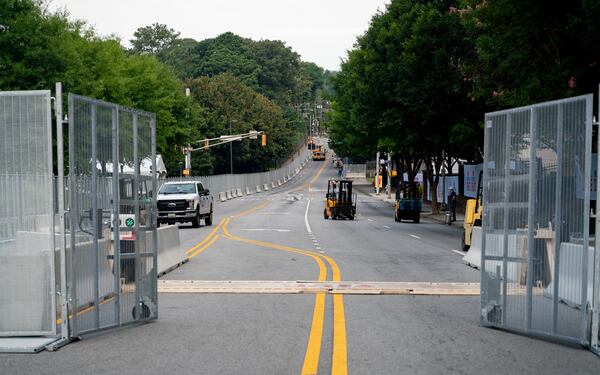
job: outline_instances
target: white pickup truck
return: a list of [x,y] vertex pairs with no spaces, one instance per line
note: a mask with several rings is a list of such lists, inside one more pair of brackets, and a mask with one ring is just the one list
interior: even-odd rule
[[210,226],[213,220],[213,198],[210,194],[209,190],[204,188],[201,181],[179,181],[175,182],[167,182],[160,187],[157,197],[158,215],[158,226],[162,223],[174,224],[177,222],[182,223],[187,222],[191,222],[193,227],[200,227],[200,219],[204,219],[205,225]]

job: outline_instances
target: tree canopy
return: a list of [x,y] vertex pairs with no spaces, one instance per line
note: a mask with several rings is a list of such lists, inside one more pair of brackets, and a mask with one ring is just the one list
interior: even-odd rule
[[600,7],[596,1],[586,0],[573,1],[568,4],[535,0],[514,1],[506,0],[392,0],[383,11],[373,17],[368,30],[359,38],[343,63],[341,70],[334,79],[335,93],[330,130],[332,148],[342,155],[372,158],[376,151],[393,152],[400,165],[411,175],[424,166],[434,190],[437,182],[435,178],[443,168],[449,170],[455,160],[480,161],[483,144],[482,122],[485,112],[595,91],[597,83],[600,79],[598,18]]
[[[42,0],[0,0],[0,90],[27,90],[52,88],[55,82],[62,82],[65,93],[72,92],[157,113],[157,146],[165,161],[169,174],[179,175],[183,161],[182,146],[191,145],[206,136],[217,136],[230,133],[224,118],[239,118],[236,130],[267,130],[269,139],[267,148],[260,148],[257,140],[251,144],[235,145],[235,163],[240,171],[262,171],[275,166],[277,160],[292,155],[304,132],[303,124],[294,106],[302,100],[314,100],[318,88],[313,88],[315,76],[303,73],[301,58],[281,41],[254,41],[229,33],[204,41],[179,38],[179,33],[165,25],[155,24],[139,28],[131,41],[132,48],[127,51],[115,37],[101,37],[82,21],[71,21],[67,11],[50,12]],[[193,153],[192,170],[194,174],[229,173],[228,147],[209,152]],[[185,97],[185,87],[192,87],[194,96]]]
[[142,53],[159,54],[172,45],[175,40],[179,37],[180,33],[170,28],[163,24],[154,23],[152,25],[139,28],[134,32],[134,39],[130,40],[132,47],[132,51],[136,53]]

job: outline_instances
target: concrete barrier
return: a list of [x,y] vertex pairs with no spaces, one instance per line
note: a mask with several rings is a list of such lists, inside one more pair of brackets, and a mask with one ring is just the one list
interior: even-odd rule
[[283,183],[287,183],[288,181],[288,179],[285,175],[283,178]]
[[482,227],[473,227],[472,235],[471,244],[470,248],[466,255],[462,259],[465,264],[474,268],[479,269],[481,268],[481,255],[482,233]]
[[220,192],[219,195],[219,199],[222,203],[223,202],[227,200],[227,196],[225,192]]
[[237,188],[236,191],[238,197],[242,197],[243,195],[242,190],[241,188]]
[[233,198],[237,198],[237,194],[236,189],[231,189],[231,194]]
[[273,180],[271,183],[271,188],[276,188],[275,182]]
[[[524,248],[527,237],[527,229],[517,229],[515,233],[511,233],[506,236],[504,234],[494,233],[487,234],[485,243],[487,256],[493,256],[501,258],[505,252],[504,243],[507,239],[507,256],[510,258],[517,258],[522,257],[520,249]],[[471,249],[463,259],[465,263],[474,268],[481,269],[482,261],[482,253],[483,233],[481,227],[476,227],[473,233]],[[507,262],[507,268],[506,272],[507,282],[519,282],[521,278],[521,263],[513,262]],[[502,272],[503,260],[486,260],[486,271],[496,270],[499,266],[500,272]]]
[[281,186],[282,184],[281,179],[277,181],[277,186]]
[[262,191],[259,185],[256,185],[256,192],[259,193]]
[[[27,330],[34,330],[45,318],[38,319],[37,314],[44,314],[46,308],[51,301],[48,293],[47,277],[52,261],[52,253],[50,241],[52,235],[48,233],[17,231],[14,250],[4,250],[0,255],[0,284],[4,287],[0,289],[0,316],[7,317],[0,325],[0,332],[4,328],[3,324],[9,324]],[[73,253],[71,249],[71,236],[67,233],[66,240],[66,254],[68,259],[72,258],[77,267],[75,274],[75,292],[77,296],[77,308],[85,307],[95,302],[95,295],[92,287],[95,278],[94,257],[98,263],[98,292],[101,299],[114,293],[113,261],[109,258],[113,253],[110,229],[102,232],[103,238],[98,240],[98,247],[96,252],[88,235],[76,235],[77,242]],[[59,236],[56,235],[54,245],[54,270],[60,269]],[[24,308],[23,302],[28,302],[23,313],[18,312]],[[7,299],[3,292],[9,293],[12,298]],[[38,309],[38,302],[44,308]],[[28,273],[22,273],[25,268]]]
[[28,232],[17,231],[15,245],[10,249],[3,249],[0,253],[0,317],[0,331],[41,331],[50,329],[51,321],[48,317],[48,307],[52,303],[51,290],[48,281],[50,277],[50,268],[52,264],[52,254],[50,242],[51,237],[50,233]]
[[233,198],[232,193],[231,195],[231,190],[228,190],[226,193],[226,198],[229,200]]
[[[582,263],[586,257],[585,251],[582,244],[563,242],[560,244],[559,261],[559,275],[558,296],[559,300],[571,305],[581,306],[581,287],[573,288],[574,285],[581,286],[583,281],[582,272]],[[593,272],[589,271],[587,274],[587,298],[584,302],[593,300]],[[587,256],[587,260],[585,260],[589,266],[593,268],[594,260],[594,247],[588,247]],[[554,280],[545,288],[544,295],[551,298],[554,296]]]
[[[189,261],[184,249],[181,248],[180,244],[179,229],[177,225],[170,225],[166,226],[162,226],[157,229],[157,273],[159,277],[167,273]],[[152,235],[148,235],[145,240],[152,241]]]
[[248,195],[252,194],[250,189],[251,188],[247,187],[245,188],[246,194],[247,195]]
[[268,186],[269,185],[265,183],[263,187],[263,190],[267,191],[270,190]]

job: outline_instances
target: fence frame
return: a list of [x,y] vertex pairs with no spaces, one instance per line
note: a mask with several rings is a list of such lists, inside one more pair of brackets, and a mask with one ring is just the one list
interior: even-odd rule
[[[50,228],[49,229],[49,245],[50,259],[49,270],[50,306],[51,328],[48,330],[39,330],[21,331],[17,330],[0,332],[0,336],[56,336],[57,332],[56,315],[57,315],[56,304],[56,288],[55,250],[54,225],[54,215],[49,211]],[[27,90],[23,91],[0,91],[0,97],[37,97],[42,96],[46,104],[45,123],[47,155],[47,170],[50,186],[52,186],[53,172],[53,158],[52,135],[51,94],[49,90]]]
[[[98,242],[99,238],[97,216],[93,215],[93,250],[94,258],[93,267],[95,274],[93,281],[94,300],[92,306],[96,307],[94,327],[85,329],[79,327],[79,318],[77,313],[71,313],[68,325],[68,337],[63,335],[63,339],[67,340],[80,334],[98,331],[158,318],[157,269],[156,195],[154,193],[144,230],[152,235],[151,250],[140,253],[140,242],[142,238],[148,243],[145,236],[140,236],[140,200],[139,196],[141,176],[139,161],[139,116],[146,117],[150,130],[150,151],[152,159],[152,170],[156,172],[156,119],[155,114],[125,107],[112,103],[69,93],[69,152],[70,176],[76,168],[75,156],[76,152],[75,138],[76,119],[75,100],[91,105],[91,152],[93,161],[97,158],[96,112],[99,106],[111,112],[111,149],[112,165],[111,178],[112,192],[111,196],[113,258],[114,321],[101,327],[99,308],[101,304],[99,293],[99,268],[98,261],[99,247]],[[122,174],[120,170],[120,149],[119,132],[120,114],[131,115],[133,132],[132,137],[134,173],[132,191],[135,195],[134,203],[135,227],[134,253],[135,297],[136,304],[133,308],[133,321],[123,322],[122,313],[120,276],[121,274],[120,217],[122,205],[119,186]],[[149,274],[154,283],[150,293],[156,307],[149,318],[140,316],[142,308],[136,308],[137,304],[143,304],[144,281],[141,258],[152,258],[152,267]],[[74,251],[71,251],[71,260],[65,263],[71,267],[66,270],[68,291],[67,303],[71,312],[78,310],[77,285],[78,281],[73,269]],[[78,221],[80,212],[77,195],[77,178],[70,177],[69,181],[70,199],[69,215],[71,224]],[[97,173],[91,173],[91,212],[98,212]],[[157,190],[157,177],[155,173],[143,179],[152,179],[152,192]],[[70,235],[71,250],[76,248],[75,235]],[[64,180],[64,171],[59,170],[59,181]],[[64,227],[64,217],[62,217],[61,227]],[[62,193],[59,187],[59,198]],[[60,209],[65,210],[63,205]]]
[[[484,173],[484,215],[481,263],[481,303],[480,324],[484,326],[492,326],[515,332],[556,341],[587,346],[590,344],[590,335],[591,331],[588,327],[588,317],[587,294],[589,265],[587,256],[589,229],[592,125],[593,95],[580,96],[489,113],[485,117],[485,131],[486,135]],[[584,253],[581,257],[581,299],[579,335],[575,337],[558,333],[559,279],[559,267],[560,257],[557,249],[559,245],[560,225],[557,224],[554,236],[554,264],[552,308],[552,328],[547,332],[532,327],[533,283],[533,264],[535,220],[534,213],[537,166],[537,109],[554,105],[558,105],[557,132],[556,139],[562,139],[562,133],[564,117],[562,105],[585,100],[585,160],[583,160],[583,226],[583,245]],[[529,125],[530,137],[529,154],[527,226],[527,265],[525,311],[524,324],[521,328],[511,324],[507,325],[507,300],[508,262],[518,263],[509,256],[508,222],[509,218],[509,179],[506,174],[510,172],[509,165],[491,167],[490,150],[488,144],[492,123],[489,119],[493,116],[506,115],[506,125],[503,157],[505,165],[511,161],[511,142],[512,132],[511,115],[529,111]],[[490,218],[490,169],[504,168],[503,242],[503,253],[502,257],[487,255],[486,242],[486,224]],[[498,294],[501,298],[501,317],[488,318],[488,299],[498,295],[491,290],[501,286],[502,290]],[[502,261],[501,274],[494,282],[493,271],[486,269],[486,261]],[[557,142],[557,184],[562,182],[561,176],[563,152],[561,148],[562,142]],[[556,217],[562,218],[560,203],[562,187],[557,186]],[[598,262],[598,255],[596,250],[596,262]]]
[[[593,279],[592,306],[591,336],[590,343],[590,349],[596,354],[600,356],[600,240],[599,236],[600,232],[600,215],[599,211],[600,207],[600,173],[596,172],[596,208],[595,231],[595,245],[594,247],[595,253],[593,269],[594,274]],[[600,123],[595,123],[597,131],[597,170],[600,166]],[[598,91],[599,95],[598,100],[598,105],[600,105],[600,84]]]

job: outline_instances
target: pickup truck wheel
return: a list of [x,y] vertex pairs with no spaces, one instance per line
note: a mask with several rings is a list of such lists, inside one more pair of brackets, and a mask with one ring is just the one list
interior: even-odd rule
[[195,217],[192,219],[191,223],[193,228],[197,228],[200,227],[200,215],[198,210],[197,208]]
[[210,213],[209,216],[205,217],[205,225],[207,226],[211,226],[213,221],[213,210],[211,205]]

